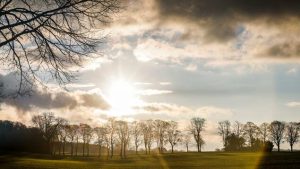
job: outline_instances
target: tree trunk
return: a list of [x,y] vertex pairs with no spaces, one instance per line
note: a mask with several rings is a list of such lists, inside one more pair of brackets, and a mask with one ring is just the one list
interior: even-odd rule
[[172,153],[174,153],[174,149],[173,151],[174,146],[172,144],[171,148],[172,146]]
[[76,157],[78,154],[78,139],[77,137],[76,146],[76,151],[75,149],[76,153]]
[[65,156],[65,141],[63,141],[63,156]]
[[59,157],[61,154],[61,142],[59,142]]
[[136,144],[135,151],[137,155],[138,153],[138,146]]
[[113,143],[111,141],[111,155],[110,155],[112,160],[113,157],[113,153],[114,149],[113,147]]
[[293,146],[294,145],[290,144],[291,150],[292,153],[293,151]]
[[70,143],[71,147],[71,156],[73,156],[73,146],[74,148],[73,139]]
[[126,144],[124,144],[124,150],[123,148],[124,154],[124,158],[126,158]]
[[85,154],[85,142],[83,142],[83,157]]
[[87,155],[89,158],[89,143],[87,143]]
[[277,145],[278,151],[279,153],[280,151],[280,144]]
[[189,151],[188,146],[187,144],[186,147],[187,153]]
[[99,146],[99,152],[98,156],[101,157],[101,143]]
[[123,143],[121,143],[120,146],[120,157],[123,158]]

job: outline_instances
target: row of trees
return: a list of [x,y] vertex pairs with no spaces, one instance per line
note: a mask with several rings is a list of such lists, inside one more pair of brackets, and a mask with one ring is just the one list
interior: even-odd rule
[[[196,145],[197,151],[200,153],[205,142],[202,135],[205,128],[205,119],[196,117],[191,119],[189,124],[184,130],[180,130],[177,122],[173,121],[153,120],[139,121],[129,122],[112,118],[109,119],[100,126],[92,127],[87,124],[71,124],[65,119],[59,117],[55,117],[52,113],[43,113],[32,118],[33,127],[27,127],[19,122],[0,121],[0,150],[11,150],[20,151],[49,153],[53,155],[59,154],[60,155],[70,154],[72,156],[88,156],[96,153],[100,156],[105,153],[107,158],[111,158],[118,152],[121,158],[126,158],[128,151],[137,153],[142,150],[146,155],[152,152],[165,153],[169,147],[169,151],[173,153],[175,148],[181,145],[180,148],[185,147],[187,152],[192,144]],[[270,124],[264,123],[259,126],[251,122],[243,124],[239,122],[232,124],[228,121],[222,121],[218,123],[218,131],[222,139],[225,151],[272,151],[273,143],[277,146],[278,151],[280,151],[280,144],[285,141],[290,145],[292,151],[294,146],[299,140],[299,131],[300,133],[299,123],[291,122],[289,123],[274,121]]]
[[227,121],[222,121],[218,123],[218,132],[222,138],[223,143],[224,147],[224,150],[231,151],[249,150],[268,149],[272,149],[273,143],[277,146],[277,150],[280,151],[280,146],[285,140],[289,145],[292,152],[293,150],[293,146],[299,141],[300,127],[300,123],[294,122],[290,122],[288,123],[280,121],[274,121],[270,123],[263,123],[258,126],[252,122],[248,122],[244,124],[237,121],[232,125],[230,121],[226,120]]
[[[192,138],[194,138],[198,152],[200,152],[204,143],[202,135],[205,125],[205,119],[201,118],[193,118],[190,120],[190,124],[187,130],[183,131],[179,130],[177,122],[173,121],[154,120],[128,122],[111,118],[103,125],[93,128],[87,124],[78,124],[80,125],[69,124],[67,120],[55,116],[51,113],[43,113],[45,114],[34,116],[32,119],[34,126],[40,130],[49,147],[49,152],[52,154],[61,153],[65,156],[65,147],[68,143],[71,148],[70,155],[78,155],[78,151],[79,144],[83,146],[81,150],[83,156],[89,156],[90,145],[95,143],[98,147],[98,153],[101,157],[102,148],[106,150],[107,157],[112,158],[115,152],[116,147],[118,148],[121,158],[125,158],[128,149],[131,144],[134,148],[136,153],[138,153],[139,148],[143,147],[146,154],[150,154],[151,150],[156,150],[160,153],[167,151],[165,147],[167,143],[173,153],[175,146],[181,143],[185,145],[188,152]],[[155,144],[157,148],[153,148]]]

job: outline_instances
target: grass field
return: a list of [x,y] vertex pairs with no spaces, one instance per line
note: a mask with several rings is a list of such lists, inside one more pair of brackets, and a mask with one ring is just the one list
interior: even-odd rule
[[205,152],[203,153],[179,153],[173,154],[153,155],[149,156],[145,155],[131,155],[126,159],[121,160],[116,155],[115,159],[108,160],[91,157],[87,159],[66,157],[62,159],[54,159],[44,155],[24,155],[20,156],[10,155],[0,155],[0,168],[3,169],[161,169],[181,169],[185,168],[218,169],[258,169],[262,168],[273,169],[281,169],[285,168],[289,169],[296,168],[300,168],[300,153],[276,153],[274,152],[269,154],[253,153],[227,153]]

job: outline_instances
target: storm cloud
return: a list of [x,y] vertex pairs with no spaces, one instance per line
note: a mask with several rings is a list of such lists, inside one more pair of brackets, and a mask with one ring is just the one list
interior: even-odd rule
[[184,1],[178,0],[157,0],[160,16],[163,18],[163,22],[169,19],[174,19],[175,22],[181,21],[187,23],[192,22],[206,29],[206,39],[210,41],[217,40],[222,42],[230,40],[236,37],[239,33],[239,24],[247,22],[257,22],[270,24],[273,26],[277,26],[284,23],[291,18],[299,18],[300,14],[300,1],[296,0],[290,0],[286,1],[280,0],[188,0]]
[[0,79],[1,89],[0,94],[4,96],[0,100],[0,104],[3,104],[14,107],[18,112],[27,112],[31,111],[35,108],[44,109],[64,109],[73,110],[80,107],[87,108],[93,108],[102,110],[106,110],[110,108],[110,106],[103,96],[101,91],[97,90],[89,91],[67,91],[62,89],[58,87],[52,89],[48,88],[39,87],[36,85],[31,86],[30,90],[27,95],[20,96],[16,97],[9,97],[18,91],[18,76],[14,73],[10,73],[5,75],[0,75]]

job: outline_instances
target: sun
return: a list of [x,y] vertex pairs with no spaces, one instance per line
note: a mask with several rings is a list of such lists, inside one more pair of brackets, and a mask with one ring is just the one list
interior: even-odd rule
[[133,113],[133,107],[140,104],[141,100],[138,98],[137,93],[137,89],[135,89],[133,84],[128,81],[126,81],[122,79],[117,79],[119,80],[114,80],[111,84],[108,91],[108,100],[111,106],[110,113],[114,116],[122,116]]

